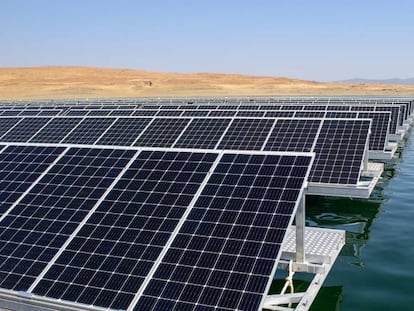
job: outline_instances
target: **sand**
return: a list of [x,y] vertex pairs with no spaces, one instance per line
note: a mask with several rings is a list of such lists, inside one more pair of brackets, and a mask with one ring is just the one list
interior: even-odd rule
[[138,70],[85,67],[29,67],[27,68],[0,68],[0,100],[58,99],[113,98],[172,97],[226,97],[284,96],[414,96],[414,86],[379,84],[351,84],[329,83],[274,77],[265,77],[229,74],[196,73],[192,74],[147,72]]

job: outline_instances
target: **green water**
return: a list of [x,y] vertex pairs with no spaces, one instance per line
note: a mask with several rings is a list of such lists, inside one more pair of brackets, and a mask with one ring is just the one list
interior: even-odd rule
[[343,249],[311,309],[313,311],[343,311],[374,310],[378,311],[399,310],[414,310],[414,135],[411,135],[406,142],[399,159],[392,165],[387,167],[382,182],[375,190],[370,200],[330,199],[319,197],[309,197],[307,204],[307,225],[346,230],[346,244]]

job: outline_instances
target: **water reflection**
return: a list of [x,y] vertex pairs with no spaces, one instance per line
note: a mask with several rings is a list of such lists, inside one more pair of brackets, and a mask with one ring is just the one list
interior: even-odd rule
[[331,197],[313,196],[306,196],[306,226],[329,228],[344,230],[346,231],[346,245],[342,248],[341,256],[348,256],[357,259],[350,262],[351,264],[362,265],[361,256],[361,250],[369,239],[372,225],[379,213],[382,205],[387,199],[384,190],[391,179],[397,174],[395,164],[386,165],[382,178],[369,199],[358,199]]
[[[333,311],[339,311],[343,295],[343,286],[322,286],[318,294],[311,307],[310,311],[324,311],[328,310]],[[272,283],[269,294],[279,294],[284,284],[284,279],[275,279]],[[305,280],[295,280],[294,283],[295,291],[297,292],[306,291],[310,283],[309,281]]]

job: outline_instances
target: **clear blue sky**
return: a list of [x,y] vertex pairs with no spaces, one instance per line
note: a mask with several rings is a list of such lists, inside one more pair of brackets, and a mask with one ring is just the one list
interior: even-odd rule
[[0,0],[0,67],[55,65],[77,65],[140,69],[152,71],[187,72],[213,72],[279,76],[326,81],[354,78],[405,78],[414,77],[414,0],[283,0],[161,0]]

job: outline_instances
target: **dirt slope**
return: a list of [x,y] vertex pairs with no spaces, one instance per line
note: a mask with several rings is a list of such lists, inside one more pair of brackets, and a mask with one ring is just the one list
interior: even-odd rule
[[204,97],[227,96],[293,96],[310,95],[319,96],[352,95],[414,96],[414,86],[400,85],[370,84],[351,84],[327,83],[272,77],[263,77],[228,74],[215,74],[205,73],[193,74],[159,73],[125,69],[110,69],[87,67],[32,67],[28,68],[0,68],[0,99],[50,99],[83,98],[126,97]]

